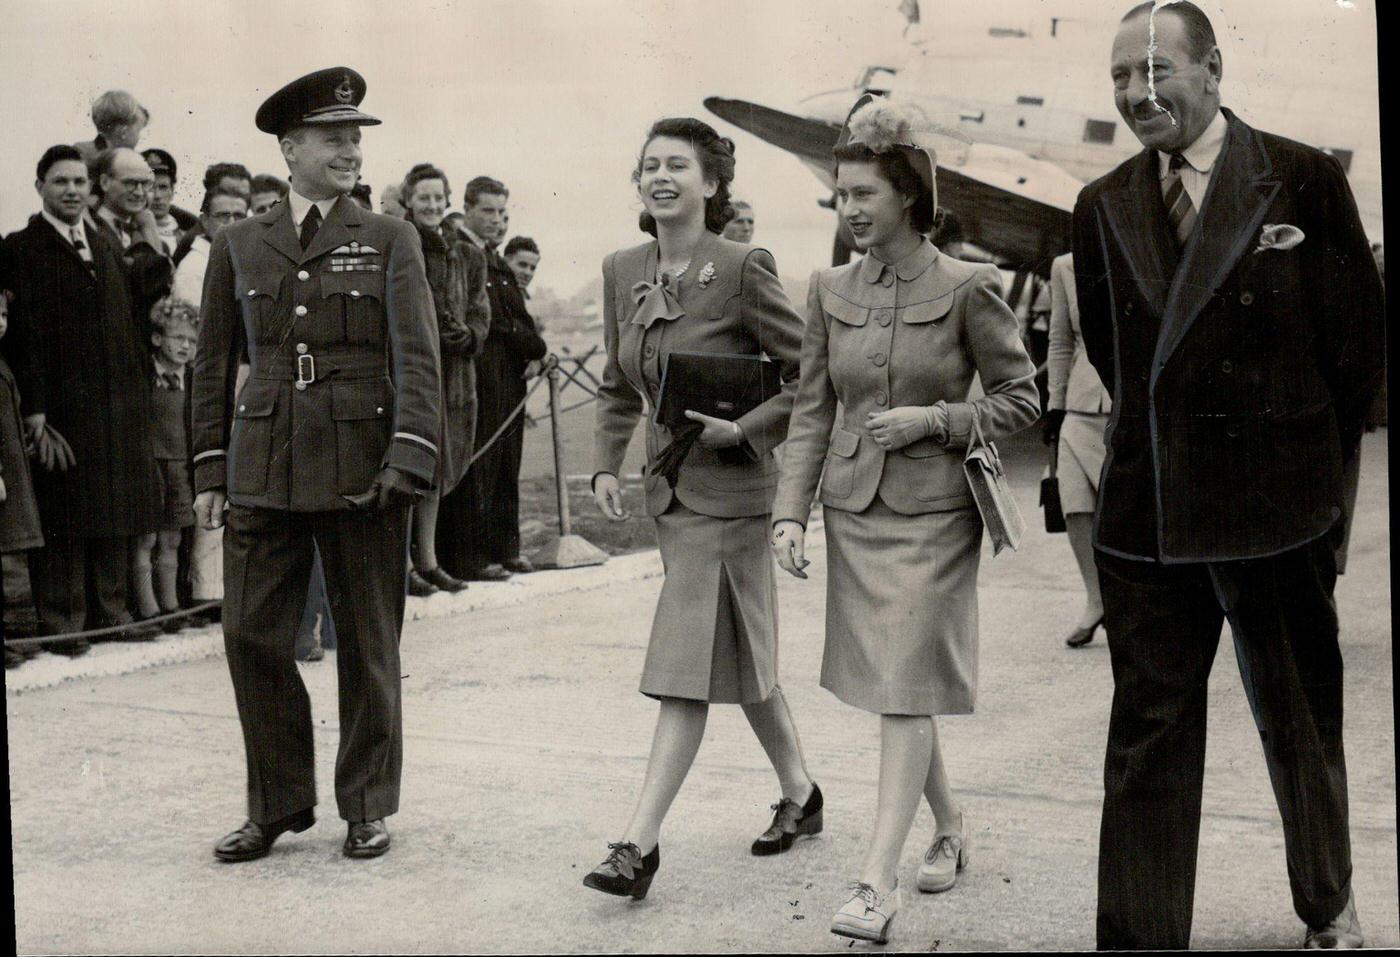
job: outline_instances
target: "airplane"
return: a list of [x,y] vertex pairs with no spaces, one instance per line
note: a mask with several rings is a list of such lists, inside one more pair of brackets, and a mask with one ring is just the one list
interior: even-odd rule
[[[918,31],[881,64],[866,66],[851,86],[806,97],[788,111],[740,99],[709,96],[703,104],[718,117],[799,158],[831,194],[835,186],[830,154],[851,104],[864,92],[876,92],[911,103],[938,126],[950,128],[949,150],[940,149],[937,176],[940,206],[957,220],[964,238],[1009,268],[1045,273],[1053,256],[1069,250],[1071,211],[1080,188],[1142,149],[1114,106],[1107,64],[1118,17],[1104,17],[1102,0],[1008,0],[938,9],[950,13],[948,24],[920,22],[917,3],[907,0],[900,6]],[[1215,26],[1224,64],[1223,103],[1253,125],[1328,150],[1346,169],[1367,233],[1377,245],[1382,241],[1378,91],[1375,13],[1365,0],[1327,5],[1282,4],[1275,0],[1232,0],[1228,18],[1210,3],[1199,0]],[[853,249],[838,226],[832,261],[846,263]]]

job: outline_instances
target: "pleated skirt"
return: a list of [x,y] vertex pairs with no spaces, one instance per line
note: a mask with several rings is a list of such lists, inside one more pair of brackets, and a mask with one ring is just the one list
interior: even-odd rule
[[656,610],[640,686],[642,694],[719,703],[756,703],[767,699],[775,686],[777,671],[777,608],[774,569],[768,545],[769,515],[723,519],[696,513],[674,499],[670,510],[655,519],[665,578]]
[[869,507],[858,514],[829,507],[824,510],[828,567],[826,634],[820,684],[846,703],[876,714],[924,715],[973,713],[976,693],[978,653],[977,577],[983,528],[979,514],[972,508],[910,516],[893,512],[878,495]]

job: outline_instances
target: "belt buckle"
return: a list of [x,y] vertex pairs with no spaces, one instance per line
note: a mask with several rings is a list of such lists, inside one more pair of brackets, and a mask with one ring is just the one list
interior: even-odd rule
[[316,381],[316,372],[314,356],[309,354],[302,354],[297,356],[297,377],[294,384],[297,390],[304,391],[308,385]]

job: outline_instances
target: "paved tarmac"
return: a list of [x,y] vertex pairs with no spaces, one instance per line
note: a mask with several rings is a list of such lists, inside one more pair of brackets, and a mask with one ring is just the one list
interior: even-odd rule
[[[579,884],[624,823],[641,778],[657,705],[635,690],[660,577],[655,553],[621,557],[597,569],[543,574],[412,605],[403,640],[406,741],[402,812],[390,820],[394,850],[373,862],[344,860],[331,786],[336,734],[334,658],[303,666],[316,717],[321,820],[307,833],[284,837],[264,861],[224,866],[210,858],[214,840],[244,819],[242,745],[224,660],[217,654],[122,674],[98,674],[20,693],[16,680],[43,657],[12,673],[7,705],[18,952],[582,952],[829,951],[848,947],[827,928],[869,835],[878,765],[877,719],[839,702],[818,686],[826,562],[819,536],[813,536],[811,581],[781,580],[781,672],[813,773],[826,794],[826,833],[778,858],[752,859],[747,845],[766,825],[777,784],[737,707],[713,708],[707,741],[662,833],[662,868],[646,901],[634,903],[589,892]],[[1078,612],[1077,579],[1064,538],[1039,532],[1031,468],[1013,472],[1031,528],[1021,552],[983,559],[979,713],[941,721],[948,767],[966,807],[973,859],[954,891],[939,896],[907,895],[890,948],[905,950],[1092,949],[1102,758],[1111,682],[1105,643],[1070,652],[1060,641]],[[1357,901],[1370,944],[1398,945],[1395,766],[1385,431],[1369,437],[1350,570],[1338,587],[1346,665],[1346,727]],[[1303,930],[1291,910],[1278,817],[1227,633],[1210,684],[1211,719],[1193,944],[1198,947],[1290,948]],[[900,871],[907,888],[933,827],[926,806],[917,819]],[[214,649],[208,635],[178,647]]]

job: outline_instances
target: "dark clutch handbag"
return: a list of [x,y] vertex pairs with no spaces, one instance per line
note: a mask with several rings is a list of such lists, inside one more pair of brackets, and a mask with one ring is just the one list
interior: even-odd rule
[[662,377],[656,422],[674,432],[694,423],[683,414],[688,410],[731,421],[738,419],[780,392],[782,385],[777,364],[762,356],[707,353],[674,352],[669,355]]
[[1043,510],[1046,533],[1063,533],[1068,530],[1063,512],[1057,475],[1058,441],[1051,449],[1047,476],[1042,478],[1040,486],[1040,499],[1039,503]]
[[970,444],[964,462],[964,471],[976,504],[992,543],[994,556],[1006,548],[1017,549],[1025,527],[1025,523],[1011,490],[996,448],[985,440],[975,406],[973,412],[973,440]]

